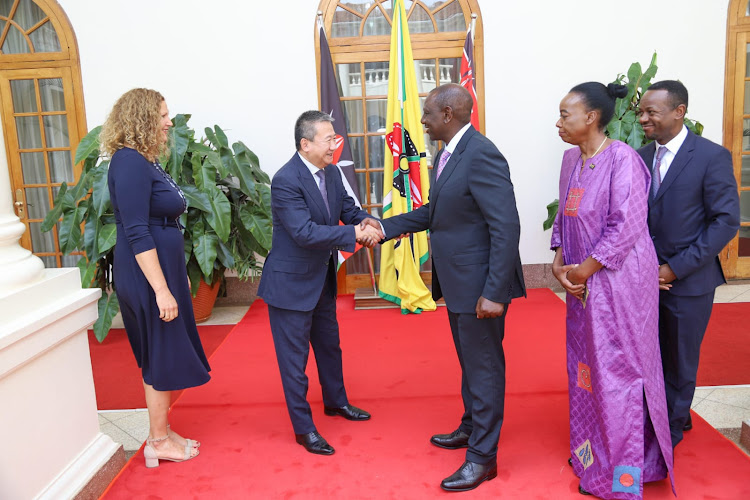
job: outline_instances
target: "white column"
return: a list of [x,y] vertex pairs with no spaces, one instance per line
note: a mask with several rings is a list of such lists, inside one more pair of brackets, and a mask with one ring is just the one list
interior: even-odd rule
[[0,125],[0,298],[22,287],[40,280],[44,266],[41,260],[29,251],[20,246],[19,241],[25,230],[25,226],[15,214],[13,203],[13,195],[10,183],[10,176],[2,127]]

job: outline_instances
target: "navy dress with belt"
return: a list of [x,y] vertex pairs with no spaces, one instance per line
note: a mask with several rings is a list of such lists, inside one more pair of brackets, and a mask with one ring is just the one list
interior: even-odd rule
[[[122,148],[113,155],[109,168],[108,184],[117,226],[117,239],[114,251],[113,276],[125,328],[135,357],[145,382],[160,391],[177,390],[204,384],[210,379],[210,368],[199,337],[194,317],[184,254],[184,238],[177,221],[187,206],[184,197],[177,186],[158,164],[150,162],[138,152],[129,148]],[[178,316],[169,323],[160,319],[154,292],[136,260],[135,255],[155,248],[168,286],[178,305]]]

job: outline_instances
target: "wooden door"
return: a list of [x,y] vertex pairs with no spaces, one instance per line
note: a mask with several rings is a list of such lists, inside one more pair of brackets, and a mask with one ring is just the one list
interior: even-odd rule
[[30,250],[44,261],[46,267],[72,267],[80,257],[76,255],[63,256],[59,247],[56,227],[45,234],[39,228],[63,182],[71,184],[79,177],[81,167],[73,164],[74,148],[80,140],[78,118],[73,92],[71,70],[68,66],[42,69],[0,70],[0,101],[13,196],[17,215],[27,228],[21,240],[22,246]]

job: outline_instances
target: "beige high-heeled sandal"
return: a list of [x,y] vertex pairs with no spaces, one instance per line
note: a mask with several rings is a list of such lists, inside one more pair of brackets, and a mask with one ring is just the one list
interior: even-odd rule
[[[162,438],[150,438],[146,440],[146,444],[144,448],[144,452],[145,464],[147,468],[159,467],[159,460],[165,460],[175,462],[182,462],[197,457],[199,454],[199,449],[186,445],[184,449],[184,458],[180,459],[176,459],[163,457],[159,457],[156,452],[156,449],[150,444],[164,441],[170,437],[168,435]],[[190,456],[194,448],[196,452],[195,455]]]
[[[191,439],[185,438],[187,446],[192,447],[198,448],[201,446],[200,442]],[[167,429],[168,437],[171,433],[171,424],[167,424]]]

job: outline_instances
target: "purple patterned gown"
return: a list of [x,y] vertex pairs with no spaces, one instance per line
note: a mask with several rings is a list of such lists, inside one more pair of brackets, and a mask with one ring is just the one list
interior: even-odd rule
[[616,140],[582,167],[579,147],[564,152],[560,178],[560,208],[553,229],[551,248],[561,247],[565,264],[579,264],[590,256],[605,266],[586,281],[589,292],[585,306],[570,294],[567,298],[567,368],[569,380],[570,447],[574,470],[585,490],[603,499],[642,499],[643,483],[664,479],[669,474],[674,492],[673,459],[658,336],[658,263],[647,225],[647,210],[650,173],[638,154],[626,144]]

